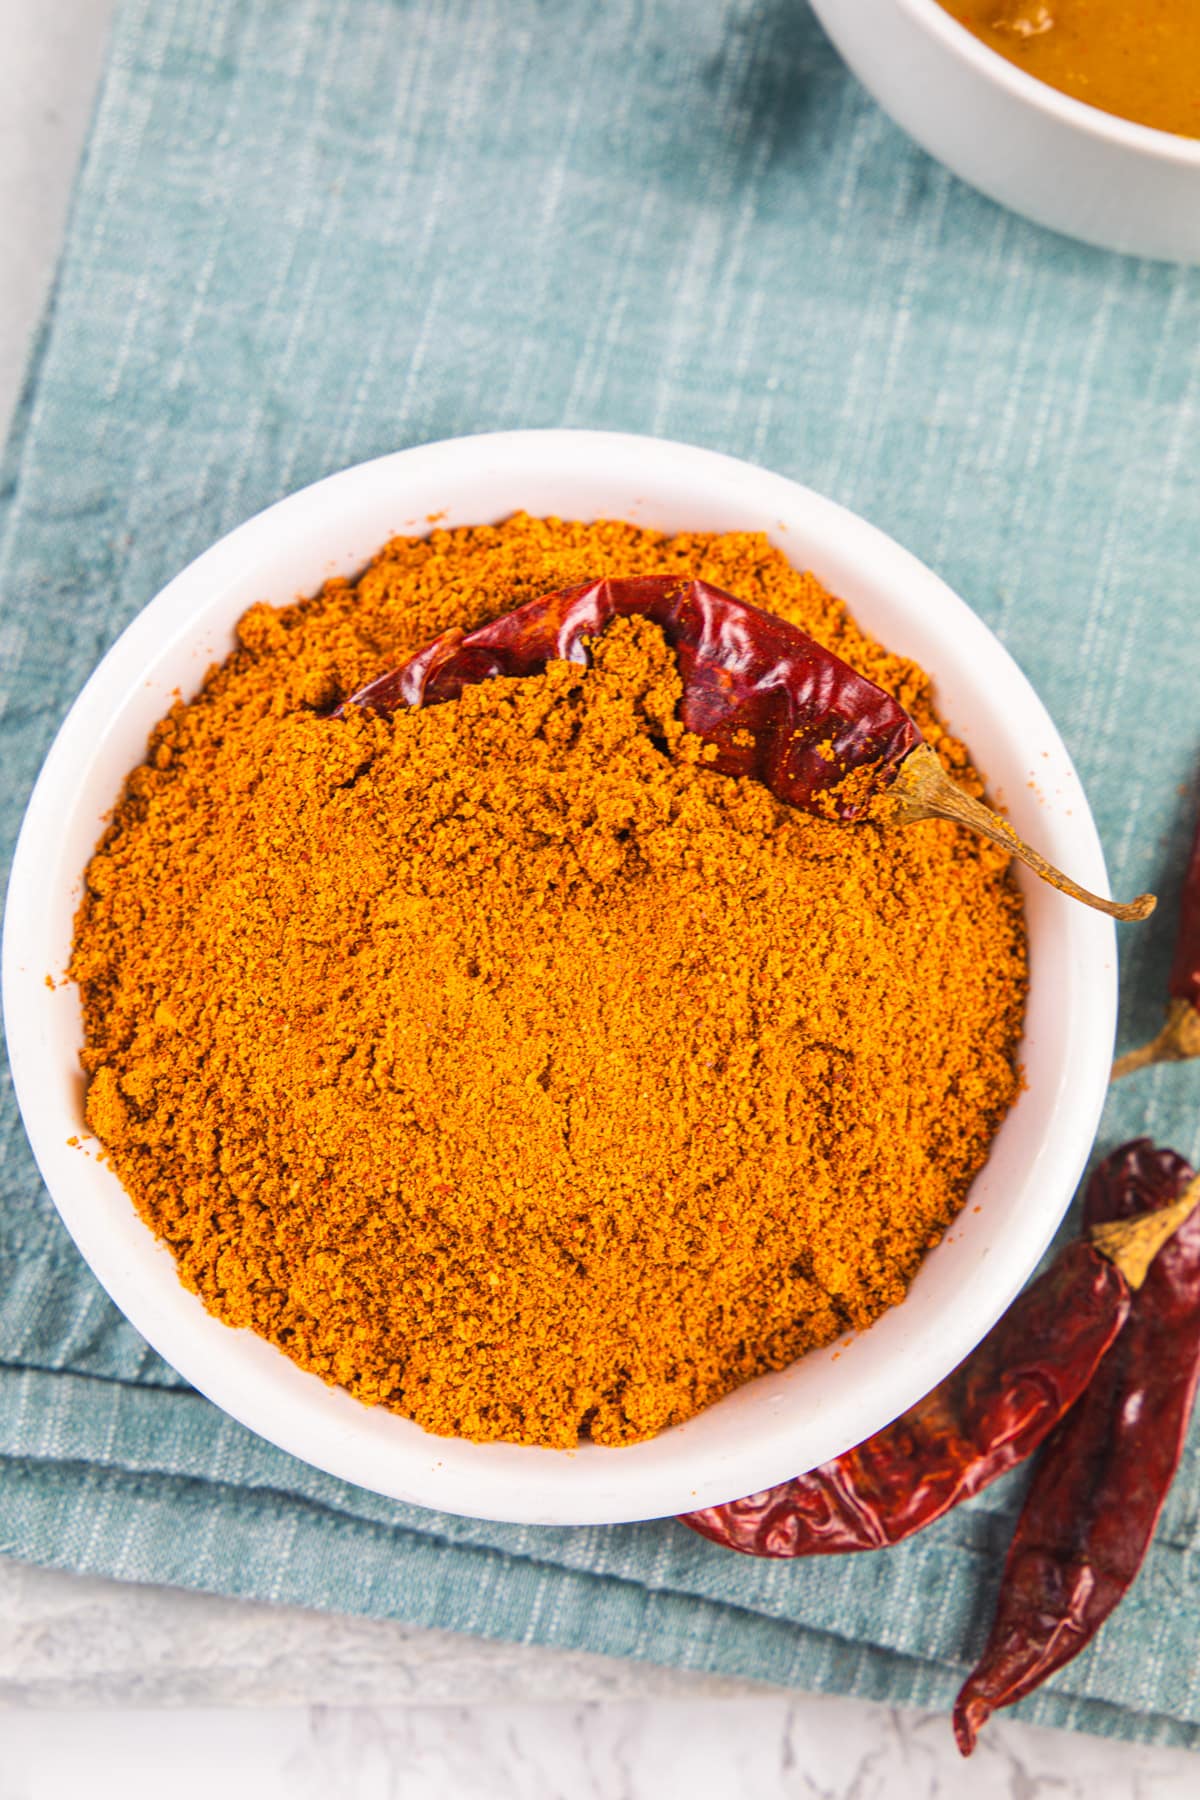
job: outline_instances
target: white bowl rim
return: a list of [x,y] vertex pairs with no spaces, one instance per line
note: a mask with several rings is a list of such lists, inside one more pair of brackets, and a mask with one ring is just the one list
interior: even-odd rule
[[1006,59],[951,15],[935,0],[892,0],[944,44],[946,48],[1017,98],[1070,127],[1124,148],[1200,171],[1200,140],[1124,118],[1065,93]]
[[[988,657],[989,685],[1034,716],[1074,795],[1074,810],[1052,820],[1077,858],[1073,871],[1097,892],[1108,893],[1104,861],[1093,817],[1059,732],[1019,666],[969,606],[922,562],[860,516],[808,487],[725,454],[638,434],[556,429],[466,435],[388,454],[347,468],[277,501],[218,540],[178,574],[130,622],[95,670],[62,722],[32,793],[12,864],[3,946],[3,993],[15,1094],[54,1205],[94,1273],[133,1325],[194,1387],[255,1433],[307,1463],[359,1486],[413,1504],[477,1518],[556,1525],[607,1524],[674,1515],[772,1485],[848,1446],[829,1447],[802,1464],[795,1446],[804,1421],[779,1416],[757,1431],[751,1451],[709,1452],[670,1476],[639,1454],[688,1431],[687,1424],[629,1449],[581,1448],[578,1452],[474,1444],[422,1434],[421,1457],[374,1448],[362,1419],[372,1411],[299,1369],[265,1341],[230,1330],[183,1288],[172,1265],[169,1286],[147,1288],[127,1268],[115,1233],[63,1178],[64,1150],[37,1103],[54,1066],[42,1032],[14,1026],[15,1000],[42,977],[24,963],[11,898],[22,887],[33,893],[59,831],[58,785],[75,768],[80,740],[90,746],[114,679],[139,682],[162,625],[197,614],[217,581],[227,584],[264,557],[280,557],[279,537],[345,504],[355,483],[465,477],[463,466],[592,471],[604,456],[640,481],[684,477],[700,487],[718,482],[731,505],[751,494],[763,518],[797,507],[864,562],[886,561],[889,585],[937,604],[973,655]],[[1060,1128],[1038,1143],[1038,1192],[1059,1196],[1056,1206],[1025,1207],[1018,1229],[990,1244],[935,1330],[929,1331],[870,1384],[871,1407],[857,1402],[857,1438],[868,1435],[930,1390],[990,1328],[1030,1276],[1059,1223],[1089,1156],[1106,1093],[1116,1012],[1115,932],[1110,921],[1084,909],[1072,909],[1074,942],[1089,941],[1095,979],[1083,989],[1070,1034],[1071,1109]],[[476,1452],[505,1452],[484,1471]],[[1054,1098],[1061,1105],[1066,1075],[1061,1070]]]

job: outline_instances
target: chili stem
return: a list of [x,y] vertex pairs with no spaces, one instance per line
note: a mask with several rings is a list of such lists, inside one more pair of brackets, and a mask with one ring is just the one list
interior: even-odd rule
[[1192,1180],[1176,1202],[1158,1211],[1093,1226],[1089,1234],[1092,1244],[1118,1268],[1132,1289],[1140,1289],[1156,1255],[1200,1203],[1200,1175]]
[[1200,1055],[1200,1015],[1189,1000],[1177,998],[1169,1002],[1166,1020],[1161,1030],[1153,1040],[1123,1055],[1114,1062],[1110,1079],[1114,1080],[1156,1063],[1184,1060]]
[[1023,841],[1007,822],[957,786],[944,769],[930,746],[921,745],[910,752],[901,765],[890,792],[898,803],[898,823],[906,824],[934,817],[964,825],[1011,853],[1051,886],[1091,907],[1121,921],[1143,921],[1154,909],[1157,897],[1146,893],[1125,904],[1099,897],[1074,882]]

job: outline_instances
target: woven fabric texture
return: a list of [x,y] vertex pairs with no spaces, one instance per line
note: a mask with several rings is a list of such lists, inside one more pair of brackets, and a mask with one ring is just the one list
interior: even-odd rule
[[[311,478],[395,447],[478,430],[540,425],[605,426],[672,436],[736,453],[802,479],[887,528],[966,596],[1016,654],[1060,724],[1092,798],[1117,891],[1160,890],[1158,919],[1123,938],[1124,1042],[1157,1026],[1199,756],[1200,276],[1094,252],[1024,224],[963,187],[898,134],[845,71],[801,0],[139,0],[124,0],[77,190],[68,240],[5,464],[0,509],[0,803],[7,846],[54,728],[106,645],[174,572],[234,523]],[[564,1532],[473,1523],[389,1503],[314,1472],[252,1437],[186,1388],[118,1314],[78,1258],[41,1187],[7,1089],[0,1135],[0,1551],[31,1561],[361,1612],[905,1702],[946,1705],[983,1635],[1020,1485],[1008,1482],[893,1553],[788,1566],[730,1557],[672,1523]],[[1200,1441],[1194,1437],[1146,1568],[1114,1624],[1022,1711],[1042,1721],[1173,1744],[1200,1744]],[[1098,1150],[1142,1129],[1194,1157],[1200,1149],[1200,1072],[1182,1066],[1142,1076],[1111,1096]]]

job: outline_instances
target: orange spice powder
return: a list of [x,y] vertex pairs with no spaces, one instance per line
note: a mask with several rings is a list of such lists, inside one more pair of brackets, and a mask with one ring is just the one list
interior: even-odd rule
[[1013,1097],[1027,972],[1021,907],[1000,852],[950,824],[844,826],[785,809],[760,785],[716,775],[674,717],[679,681],[661,634],[640,619],[616,624],[594,648],[594,666],[476,687],[430,711],[329,719],[329,706],[448,626],[472,627],[538,593],[602,574],[687,573],[783,614],[898,697],[963,784],[981,791],[963,750],[938,724],[926,674],[859,633],[843,605],[756,534],[664,536],[617,522],[582,524],[517,516],[501,525],[392,541],[363,574],[292,606],[250,610],[232,656],[160,723],[89,866],[71,970],[84,998],[89,1120],[143,1218],[174,1252],[182,1278],[222,1320],[260,1332],[306,1369],[440,1433],[561,1446],[640,1440],[893,1306],[957,1212]]

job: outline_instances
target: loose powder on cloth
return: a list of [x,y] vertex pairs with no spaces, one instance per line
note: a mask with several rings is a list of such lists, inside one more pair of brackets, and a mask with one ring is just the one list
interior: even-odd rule
[[762,786],[717,775],[673,717],[679,690],[672,654],[645,620],[621,621],[593,646],[592,669],[557,663],[536,679],[489,682],[428,711],[328,717],[332,705],[451,624],[470,628],[538,593],[602,574],[687,573],[786,616],[898,697],[963,784],[981,791],[964,751],[937,722],[925,673],[859,633],[843,606],[757,534],[663,536],[620,523],[577,524],[518,516],[501,525],[391,541],[362,575],[294,605],[247,612],[233,654],[159,724],[89,866],[71,970],[83,993],[89,1122],[144,1219],[175,1253],[183,1280],[220,1319],[262,1333],[302,1366],[435,1432],[558,1446],[638,1441],[893,1306],[957,1212],[1013,1097],[1027,974],[1021,906],[1001,853],[953,825],[840,825],[785,809]]

